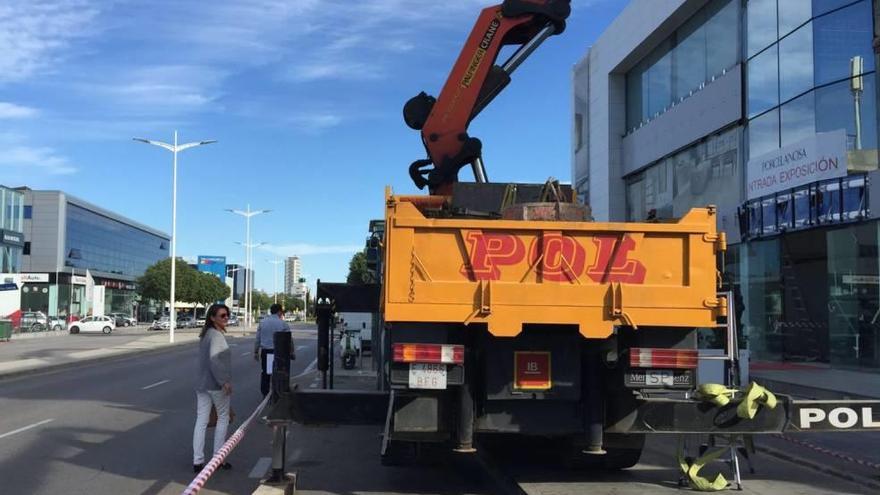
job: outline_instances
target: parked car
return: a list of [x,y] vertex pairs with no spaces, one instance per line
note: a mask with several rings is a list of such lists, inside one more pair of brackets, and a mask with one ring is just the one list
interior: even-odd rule
[[100,332],[105,334],[109,334],[116,328],[115,319],[108,316],[89,316],[78,321],[70,323],[68,326],[68,330],[70,334],[75,334],[93,332]]
[[193,317],[185,316],[180,318],[176,320],[177,328],[195,328],[197,325],[197,321]]
[[205,318],[199,318],[197,319],[196,320],[196,328],[200,328],[204,327],[206,321]]
[[148,329],[149,330],[170,330],[170,319],[168,316],[164,316],[156,320],[152,323]]
[[239,321],[238,317],[234,314],[230,314],[228,322],[228,326],[239,326]]
[[21,331],[27,332],[31,332],[51,330],[60,330],[64,329],[64,322],[62,319],[55,317],[50,317],[40,311],[29,311],[22,313],[20,325]]
[[137,324],[136,319],[130,316],[123,313],[111,313],[106,316],[108,316],[115,319],[116,327],[124,327],[133,326]]

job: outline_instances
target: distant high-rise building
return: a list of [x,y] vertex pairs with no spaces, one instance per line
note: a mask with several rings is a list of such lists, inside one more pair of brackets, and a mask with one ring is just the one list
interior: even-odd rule
[[300,285],[299,281],[302,276],[301,261],[296,255],[285,259],[284,293],[291,295],[298,295]]
[[246,270],[245,267],[237,264],[228,264],[226,267],[227,276],[233,278],[233,299],[240,304],[244,304],[245,285],[246,271],[248,271],[251,279],[253,278],[254,272]]

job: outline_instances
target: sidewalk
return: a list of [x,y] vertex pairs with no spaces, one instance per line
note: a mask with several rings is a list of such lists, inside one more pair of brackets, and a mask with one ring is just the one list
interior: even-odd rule
[[[880,432],[801,433],[761,436],[756,441],[758,448],[766,453],[791,460],[827,472],[874,487],[880,486],[880,455],[875,447],[880,443]],[[751,361],[750,366],[751,379],[767,387],[774,392],[804,399],[829,400],[865,399],[880,399],[880,373],[838,369],[806,363],[786,363]]]
[[178,330],[175,335],[175,342],[170,344],[168,333],[162,333],[135,335],[71,335],[65,334],[40,338],[16,340],[0,343],[0,379],[36,372],[44,372],[77,365],[86,362],[110,359],[125,355],[157,351],[172,347],[191,344],[198,340],[198,330],[185,331]]
[[[78,365],[90,362],[114,359],[121,356],[163,351],[168,348],[197,343],[200,329],[176,329],[175,334],[175,342],[170,344],[168,331],[151,333],[144,327],[129,327],[119,329],[110,335],[96,334],[85,334],[71,335],[66,332],[43,332],[35,333],[33,338],[17,338],[8,342],[0,341],[0,379],[31,373],[41,373]],[[228,337],[253,339],[254,331],[239,327],[230,327],[228,331]],[[303,338],[308,339],[315,338],[315,332],[307,328],[293,328],[294,339]]]
[[876,373],[865,371],[844,370],[805,364],[789,363],[770,363],[753,361],[750,365],[750,378],[767,387],[772,391],[804,398],[833,400],[834,399],[880,399],[880,370]]

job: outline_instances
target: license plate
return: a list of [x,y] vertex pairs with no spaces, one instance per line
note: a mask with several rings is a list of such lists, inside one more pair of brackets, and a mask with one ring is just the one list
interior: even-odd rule
[[693,386],[693,373],[686,371],[656,370],[632,370],[626,373],[625,385],[632,387],[654,387],[689,388]]
[[671,371],[648,370],[646,374],[646,386],[674,386],[674,377]]
[[447,389],[447,366],[444,364],[411,363],[409,371],[409,387],[415,389]]

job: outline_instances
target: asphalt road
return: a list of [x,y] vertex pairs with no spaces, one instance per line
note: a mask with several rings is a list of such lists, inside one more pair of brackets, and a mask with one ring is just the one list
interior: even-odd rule
[[[191,443],[195,406],[193,379],[195,371],[195,345],[189,344],[160,353],[76,367],[57,372],[0,381],[0,476],[3,494],[59,494],[180,493],[193,477]],[[204,493],[251,493],[259,480],[248,476],[259,458],[270,455],[268,428],[257,423],[250,431],[243,444],[229,459],[236,468],[216,474]],[[229,341],[233,351],[233,407],[240,423],[262,399],[259,390],[259,368],[252,358],[252,338],[231,337]],[[294,374],[306,367],[314,353],[315,341],[303,339],[296,342],[301,358],[291,367]]]
[[[0,380],[0,494],[29,494],[179,494],[192,479],[192,429],[195,416],[195,399],[192,385],[195,366],[195,346],[190,343],[161,353],[69,368],[58,372]],[[467,467],[455,471],[450,465],[418,469],[381,467],[378,462],[378,428],[293,428],[289,436],[288,469],[300,471],[299,493],[314,494],[366,492],[373,493],[490,493]],[[271,453],[270,430],[258,421],[230,457],[234,469],[216,473],[201,493],[251,494],[266,471]],[[262,399],[259,390],[259,368],[251,357],[253,337],[230,337],[233,348],[233,405],[239,425]],[[316,341],[294,328],[298,360],[292,364],[291,375],[299,374],[314,361]],[[205,442],[210,446],[212,429]]]
[[[179,494],[192,478],[191,443],[195,404],[192,382],[195,366],[195,345],[188,344],[159,353],[69,368],[61,371],[0,381],[0,494]],[[380,427],[291,427],[287,469],[299,472],[298,493],[307,495],[346,494],[502,494],[497,481],[510,481],[516,492],[533,495],[674,493],[678,490],[672,437],[658,437],[651,441],[640,465],[624,472],[610,473],[561,469],[550,450],[522,444],[487,450],[494,478],[471,458],[445,454],[421,466],[385,467],[379,464]],[[760,454],[755,461],[756,474],[744,470],[746,494],[861,494],[873,491],[795,464]],[[266,471],[271,453],[269,428],[257,422],[228,460],[235,466],[231,471],[220,471],[211,479],[203,493],[250,494]],[[234,386],[233,407],[237,415],[236,427],[262,399],[258,389],[259,369],[251,357],[252,337],[230,337],[233,348]],[[298,361],[292,364],[292,375],[300,373],[314,361],[316,342],[311,334],[295,328]]]

